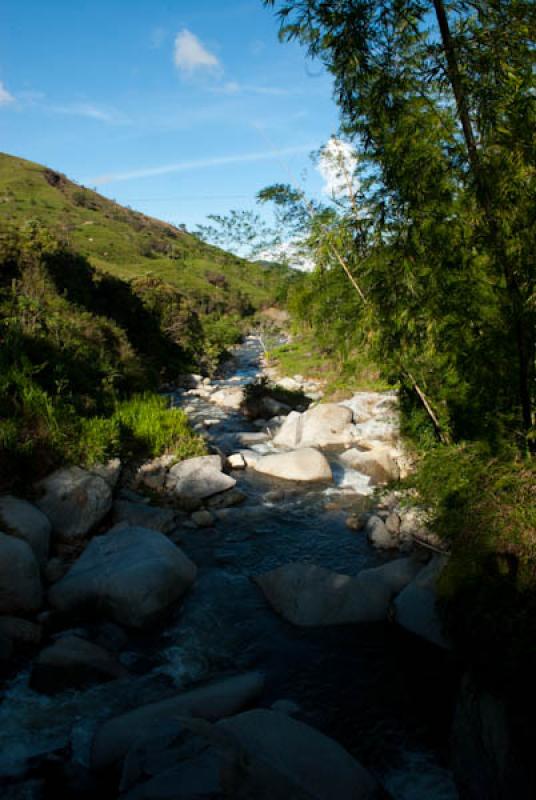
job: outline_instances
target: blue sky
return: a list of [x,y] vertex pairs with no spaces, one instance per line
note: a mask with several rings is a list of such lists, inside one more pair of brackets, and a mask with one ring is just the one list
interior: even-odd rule
[[308,153],[324,144],[337,127],[337,110],[331,96],[331,80],[319,64],[308,61],[299,45],[278,43],[275,15],[258,0],[51,0],[3,0],[0,12],[0,150],[46,164],[124,204],[193,229],[210,213],[225,213],[231,208],[253,208],[256,190],[275,181],[301,180],[305,169],[309,192],[320,194],[323,180],[311,165]]

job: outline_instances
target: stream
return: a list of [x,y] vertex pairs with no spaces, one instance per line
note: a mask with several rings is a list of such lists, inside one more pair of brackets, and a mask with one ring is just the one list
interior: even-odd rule
[[[291,626],[272,611],[251,577],[292,561],[306,561],[350,575],[393,558],[372,548],[364,535],[347,529],[343,507],[350,502],[358,509],[369,481],[357,472],[344,468],[335,451],[327,453],[336,479],[334,488],[276,480],[250,470],[232,472],[238,488],[248,496],[243,504],[220,512],[214,528],[182,530],[179,545],[198,566],[198,578],[183,604],[160,631],[131,638],[120,659],[130,671],[130,677],[80,691],[70,690],[48,698],[28,688],[29,665],[22,668],[6,687],[0,700],[0,780],[11,786],[43,757],[56,753],[85,768],[92,736],[99,721],[193,683],[255,668],[266,674],[266,688],[257,705],[268,707],[278,700],[290,701],[299,708],[295,716],[337,740],[375,775],[393,800],[454,800],[459,796],[447,766],[449,729],[456,679],[448,654],[390,624],[351,625],[309,629]],[[237,412],[222,409],[203,398],[176,391],[172,402],[186,409],[195,428],[204,431],[210,444],[228,454],[242,449],[236,437],[239,432],[260,430]],[[214,383],[222,387],[243,385],[260,374],[260,344],[250,337]],[[270,451],[270,443],[252,446],[262,452]]]

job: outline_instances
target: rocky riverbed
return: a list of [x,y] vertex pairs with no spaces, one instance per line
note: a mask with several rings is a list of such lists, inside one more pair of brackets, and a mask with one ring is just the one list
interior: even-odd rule
[[434,584],[444,556],[418,543],[431,544],[421,512],[404,506],[397,492],[377,498],[373,489],[409,468],[399,442],[395,394],[362,393],[341,404],[320,403],[321,388],[298,376],[287,380],[287,389],[302,389],[313,404],[295,411],[275,402],[265,404],[265,419],[247,420],[241,412],[245,386],[260,375],[261,350],[257,340],[250,338],[216,382],[190,375],[168,393],[206,437],[213,454],[178,464],[166,457],[126,470],[115,462],[91,472],[75,468],[57,472],[41,483],[31,504],[17,498],[1,498],[0,642],[7,678],[0,705],[0,780],[5,798],[85,797],[164,798],[377,798],[449,800],[458,796],[447,765],[448,737],[456,678],[434,608]]

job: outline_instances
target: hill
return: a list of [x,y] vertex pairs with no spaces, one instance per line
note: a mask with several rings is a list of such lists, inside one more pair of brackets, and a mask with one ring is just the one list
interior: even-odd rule
[[3,220],[19,226],[31,220],[40,222],[71,250],[86,258],[93,267],[125,280],[146,276],[151,276],[179,288],[201,313],[220,312],[250,312],[271,303],[286,269],[278,265],[251,263],[204,242],[180,228],[130,209],[70,180],[64,175],[42,165],[0,152],[0,206]]

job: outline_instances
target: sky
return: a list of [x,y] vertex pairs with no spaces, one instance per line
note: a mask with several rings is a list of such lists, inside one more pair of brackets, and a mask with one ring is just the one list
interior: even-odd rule
[[231,209],[254,208],[257,190],[274,182],[299,183],[313,196],[321,196],[326,179],[311,164],[310,153],[326,143],[337,128],[337,110],[332,97],[332,80],[319,63],[308,60],[300,45],[279,43],[275,14],[258,0],[173,0],[2,0],[0,7],[0,150],[49,166],[119,202],[192,230],[210,214],[225,214]]

